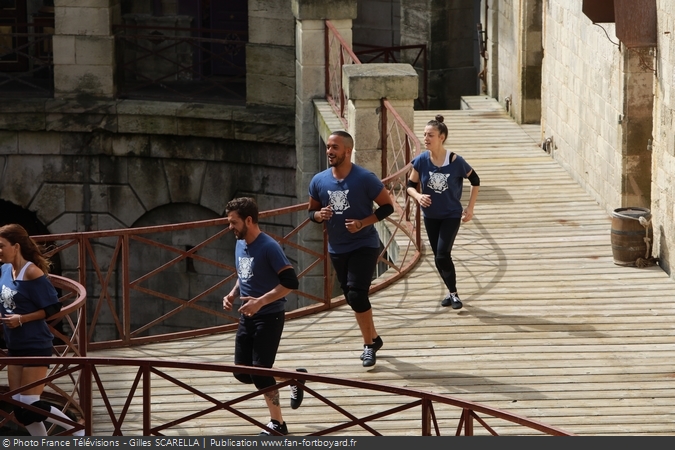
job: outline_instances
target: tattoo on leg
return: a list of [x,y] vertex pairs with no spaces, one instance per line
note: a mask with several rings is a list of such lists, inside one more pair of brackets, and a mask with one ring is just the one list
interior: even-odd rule
[[273,405],[278,406],[280,405],[279,394],[279,390],[275,390],[264,394]]

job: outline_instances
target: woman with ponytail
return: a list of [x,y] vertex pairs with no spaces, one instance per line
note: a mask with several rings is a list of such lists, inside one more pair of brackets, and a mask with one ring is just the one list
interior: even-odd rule
[[[472,219],[480,184],[480,180],[475,171],[462,157],[444,148],[444,143],[448,136],[448,130],[442,115],[437,115],[434,120],[428,121],[424,133],[424,144],[427,151],[419,155],[411,161],[413,168],[409,176],[407,186],[407,193],[420,204],[429,241],[435,257],[435,265],[449,292],[440,304],[445,307],[450,306],[454,309],[460,309],[463,305],[457,292],[455,267],[451,255],[452,248],[461,223]],[[467,207],[462,207],[461,200],[464,179],[468,179],[471,185],[470,195]]]

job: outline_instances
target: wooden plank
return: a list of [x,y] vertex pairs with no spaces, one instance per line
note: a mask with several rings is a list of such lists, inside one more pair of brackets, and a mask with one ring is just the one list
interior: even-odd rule
[[[517,413],[583,435],[671,435],[675,416],[671,403],[675,386],[675,321],[674,282],[658,267],[639,269],[613,265],[610,241],[611,217],[538,145],[540,128],[517,126],[493,99],[469,98],[470,111],[417,111],[414,128],[420,139],[427,120],[442,113],[450,131],[448,146],[465,157],[481,176],[482,184],[474,220],[461,227],[453,252],[464,309],[453,311],[438,305],[445,292],[426,244],[423,259],[406,278],[372,296],[376,325],[385,342],[374,369],[363,369],[358,358],[361,351],[360,333],[348,306],[287,322],[276,364],[282,368],[306,367],[310,372],[422,389],[478,402]],[[231,333],[190,340],[95,352],[91,356],[116,356],[231,363],[235,337]],[[258,428],[222,410],[165,432],[169,435],[257,434]],[[361,417],[397,403],[395,397],[315,383],[310,386]],[[171,420],[189,411],[208,407],[195,396],[166,382],[158,381],[153,404],[156,419]],[[292,434],[307,434],[339,420],[338,416],[309,395],[299,410],[283,409]],[[182,373],[191,384],[223,401],[251,392],[249,387],[222,373]],[[411,411],[377,422],[377,429],[386,435],[418,434],[420,411]],[[120,409],[134,374],[114,368],[99,368],[115,396],[110,400]],[[444,434],[453,434],[460,414],[455,408],[436,407]],[[241,408],[264,423],[268,420],[262,399],[254,398]],[[488,423],[506,435],[540,433],[488,418]],[[111,427],[99,400],[95,412],[97,434],[109,434]],[[128,434],[139,434],[139,420],[129,424]],[[129,413],[136,418],[141,404],[136,402]],[[356,436],[367,434],[358,429],[344,433]]]

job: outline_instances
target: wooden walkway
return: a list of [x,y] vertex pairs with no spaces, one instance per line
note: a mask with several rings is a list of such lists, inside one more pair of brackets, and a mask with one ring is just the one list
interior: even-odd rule
[[[675,431],[675,283],[658,267],[642,269],[613,265],[610,242],[610,217],[553,159],[540,149],[532,135],[513,122],[493,101],[468,99],[474,110],[441,111],[450,130],[448,147],[465,157],[480,175],[482,184],[474,220],[461,228],[453,254],[458,273],[458,285],[465,307],[457,312],[438,305],[445,294],[427,247],[422,261],[407,278],[373,296],[376,325],[385,342],[376,366],[368,371],[360,365],[361,337],[348,306],[287,322],[277,362],[278,368],[306,367],[310,372],[417,388],[471,400],[529,417],[580,435],[672,435]],[[113,356],[231,363],[234,344],[232,333],[199,339],[94,353],[90,356]],[[291,433],[302,434],[314,431],[314,423],[330,420],[319,412],[316,399],[309,397],[300,410],[283,409]],[[250,425],[236,427],[225,418],[204,420],[180,431],[187,435],[257,434],[258,429]],[[221,400],[250,391],[230,377],[199,377],[196,373],[192,385],[215,392]],[[347,407],[372,410],[372,403],[342,388],[314,387]],[[385,435],[418,434],[419,417],[410,421],[385,421],[378,430]],[[152,408],[164,417],[184,412],[180,400],[167,391]],[[421,137],[425,124],[437,112],[417,112],[415,130]],[[267,414],[260,397],[252,401],[253,414],[266,423]],[[107,375],[127,385],[133,376],[112,371]],[[97,434],[110,434],[111,425],[102,420],[96,423]],[[522,427],[503,430],[505,434],[523,433]],[[443,434],[453,434],[455,416]]]

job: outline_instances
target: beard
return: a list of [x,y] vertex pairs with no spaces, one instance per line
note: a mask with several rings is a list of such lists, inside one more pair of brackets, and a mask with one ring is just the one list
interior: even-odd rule
[[242,229],[239,231],[238,231],[235,229],[233,229],[233,232],[236,238],[240,240],[244,239],[245,235],[246,237],[247,231],[248,229],[246,225],[243,225]]
[[336,156],[331,162],[330,158],[328,161],[329,167],[336,167],[343,163],[345,159],[345,157],[344,155],[341,157]]

